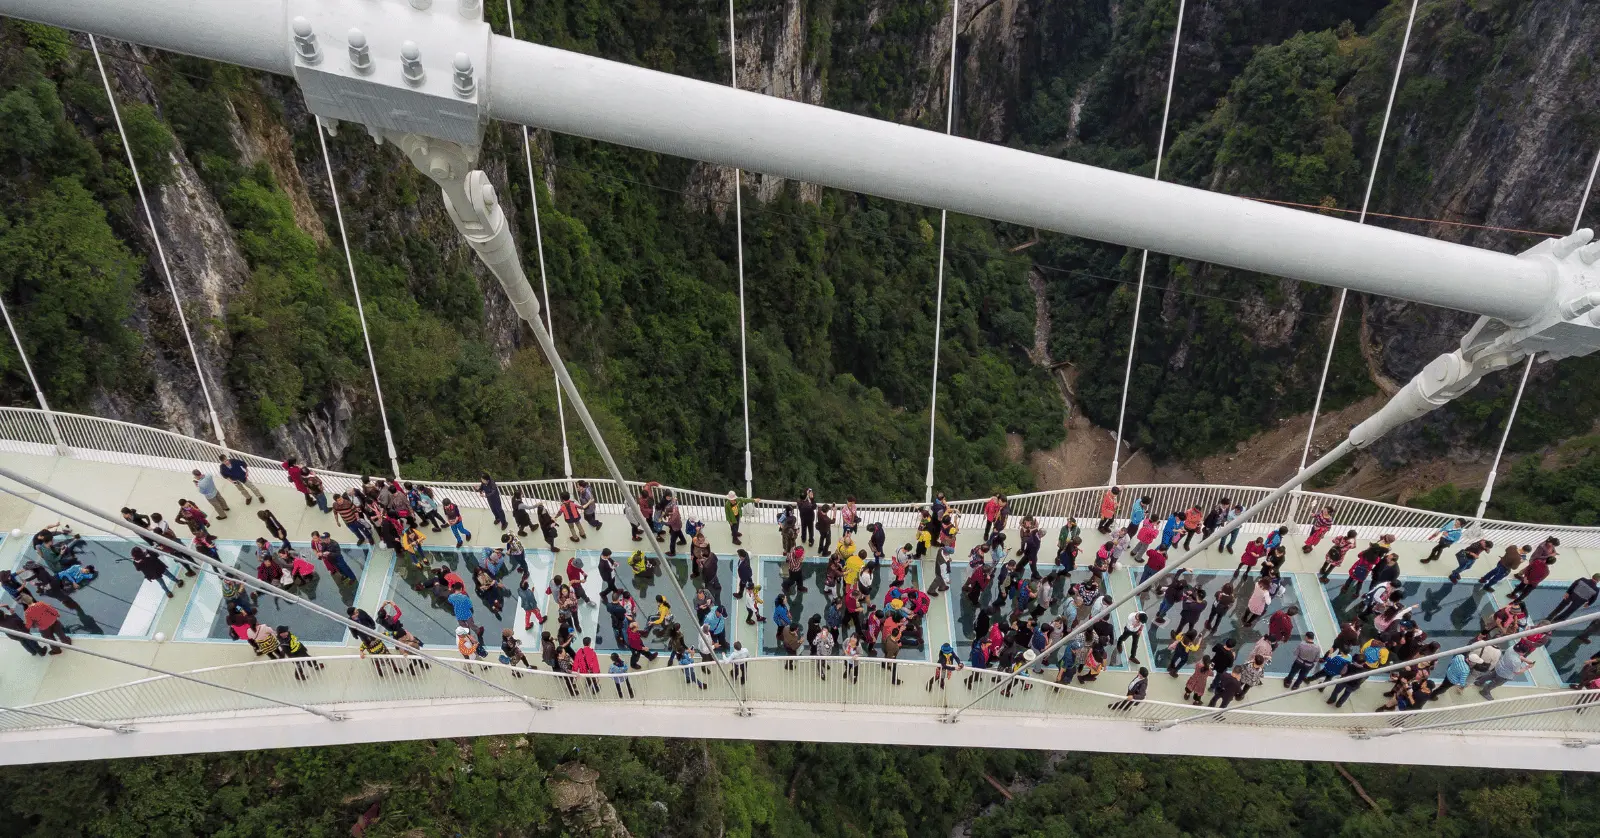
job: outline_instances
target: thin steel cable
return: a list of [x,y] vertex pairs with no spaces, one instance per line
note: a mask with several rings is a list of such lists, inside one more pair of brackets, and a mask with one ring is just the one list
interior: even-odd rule
[[29,361],[27,354],[12,321],[2,296],[0,296],[0,315],[3,315],[7,327],[44,416],[58,450],[65,453],[66,447],[55,418],[55,414],[49,406]]
[[[1136,345],[1149,253],[1147,249],[1142,251],[1137,283],[1135,307],[1132,315],[1124,381],[1122,390],[1108,485],[1113,486],[1117,485],[1126,412],[1128,392],[1131,386],[1131,376],[1136,350]],[[1153,179],[1159,182],[1164,154],[1165,138],[1167,132],[1181,42],[1182,28],[1186,4],[1184,0],[1179,0],[1163,114],[1158,137],[1158,145]]]
[[[1575,616],[1552,623],[1542,623],[1521,631],[1402,661],[1313,684],[1309,684],[1270,696],[1225,708],[1213,709],[1154,725],[1153,730],[1165,730],[1180,724],[1211,718],[1300,694],[1321,690],[1327,687],[1389,673],[1416,666],[1423,663],[1450,658],[1457,654],[1464,654],[1490,646],[1504,645],[1535,634],[1551,632],[1600,620],[1600,612],[1593,612],[1586,615]],[[1551,691],[1552,695],[1566,691]]]
[[[1413,0],[1403,37],[1400,51],[1397,59],[1378,139],[1357,223],[1362,225],[1366,223],[1371,197],[1382,156],[1382,151],[1396,98],[1419,1]],[[1304,469],[1312,446],[1325,387],[1335,350],[1343,312],[1348,295],[1348,289],[1341,289],[1336,307],[1323,367],[1316,394],[1299,466]]]
[[[0,475],[78,510],[104,523],[92,523],[41,500],[0,483],[0,491],[95,529],[105,529],[106,525],[133,533],[139,537],[171,549],[225,577],[233,578],[250,590],[268,595],[331,620],[361,635],[389,643],[393,638],[310,601],[276,587],[262,582],[252,575],[213,559],[184,544],[132,523],[0,465]],[[523,702],[535,709],[549,709],[547,704],[484,679],[463,668],[459,668],[428,653],[419,647],[410,652],[414,656],[444,667],[475,682]]]
[[128,725],[117,725],[73,718],[30,709],[6,706],[0,706],[0,712],[10,712],[40,717],[75,725],[118,733],[128,733],[133,732],[134,728]]
[[[1130,601],[1134,601],[1146,591],[1156,587],[1195,557],[1204,553],[1212,546],[1266,510],[1275,502],[1293,491],[1355,448],[1353,443],[1346,438],[1340,445],[1269,493],[1230,522],[1203,539],[1195,548],[1137,585],[1126,595],[1100,608],[1038,653],[1038,659],[1043,660],[1076,637],[1085,633],[1101,620],[1115,615],[1117,608]],[[961,713],[974,706],[994,692],[1023,676],[1024,667],[1013,671],[1003,673],[983,692],[962,706],[952,711],[942,718],[948,722],[956,721]]]
[[[1527,362],[1503,430],[1502,436],[1482,490],[1474,521],[1480,526],[1492,497],[1493,487],[1498,475],[1498,469],[1530,375],[1537,353],[1529,355]],[[1596,157],[1581,197],[1579,206],[1575,214],[1571,232],[1575,233],[1580,229],[1584,213],[1591,195],[1596,175],[1600,170],[1600,152]]]
[[[744,257],[742,233],[742,171],[735,167],[735,187],[734,192],[740,326],[740,348],[745,454],[744,463],[745,497],[754,497],[750,433],[747,355]],[[734,0],[729,0],[730,87],[738,88]]]
[[[538,203],[538,191],[531,148],[531,135],[529,127],[520,126],[524,142],[525,159],[530,189],[530,199],[538,265],[541,279],[546,327],[553,334],[553,317],[550,302],[546,264],[542,241],[542,228]],[[562,446],[564,475],[570,483],[573,475],[572,464],[564,413],[564,396],[556,376],[556,395]],[[511,0],[506,0],[509,37],[516,39],[515,26]],[[748,422],[747,418],[747,446],[748,450]]]
[[365,347],[368,358],[385,438],[387,453],[390,460],[393,475],[396,480],[401,479],[396,447],[390,427],[372,346],[350,245],[342,213],[342,207],[323,128],[318,119],[313,126],[318,138],[330,192],[335,211],[348,271],[357,307]]
[[209,681],[189,675],[87,649],[75,644],[68,644],[44,637],[0,627],[0,632],[17,639],[29,639],[35,642],[151,672],[165,676],[265,701],[285,707],[304,711],[331,721],[343,721],[345,716],[311,706]]
[[[1545,695],[1563,695],[1571,698],[1572,702],[1564,706],[1517,711],[1470,719],[1461,719],[1445,722],[1437,722],[1413,726],[1373,730],[1368,732],[1368,736],[1392,736],[1414,731],[1447,728],[1456,728],[1516,718],[1527,718],[1557,713],[1579,711],[1593,707],[1593,702],[1600,698],[1600,691],[1590,690],[1570,690],[1551,693]],[[1397,722],[1401,722],[1410,716],[1403,714],[1395,717]]]
[[200,388],[206,404],[218,445],[224,449],[228,449],[223,429],[204,374],[164,248],[161,234],[155,222],[135,159],[120,115],[120,111],[94,35],[86,32],[99,72],[134,181],[137,193],[155,246],[162,272],[168,286],[192,361],[195,367]]
[[[930,400],[929,437],[924,503],[931,503],[933,498],[935,437],[937,410],[937,391],[939,360],[942,331],[942,308],[946,253],[948,210],[940,209],[939,249],[937,266],[936,309]],[[957,50],[959,27],[959,0],[952,0],[952,15],[947,105],[946,134],[952,136],[956,88]]]

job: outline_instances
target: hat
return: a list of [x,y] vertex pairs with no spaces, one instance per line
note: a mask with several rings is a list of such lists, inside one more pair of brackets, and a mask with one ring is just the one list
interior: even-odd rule
[[470,634],[470,629],[464,626],[459,626],[455,631],[456,635],[460,637],[466,636]]
[[899,609],[904,607],[904,600],[896,598],[890,602],[892,608]]
[[581,557],[575,557],[570,562],[571,566],[575,568],[581,569],[585,566]]
[[1364,658],[1367,663],[1377,663],[1380,659],[1381,655],[1377,648],[1369,648],[1365,651]]
[[488,558],[493,555],[493,549],[488,547],[482,547],[482,555],[484,558]]
[[1038,656],[1035,650],[1029,649],[1024,651],[1022,656],[1024,661],[1028,663],[1034,662]]
[[729,501],[735,500],[737,496],[735,490],[731,490],[727,493],[727,497]]

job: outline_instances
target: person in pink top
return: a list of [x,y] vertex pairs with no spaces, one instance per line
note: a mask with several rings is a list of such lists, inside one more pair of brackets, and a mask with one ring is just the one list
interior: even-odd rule
[[1159,528],[1154,519],[1147,517],[1140,525],[1135,537],[1135,543],[1132,548],[1131,555],[1135,562],[1143,563],[1145,553],[1159,535]]
[[1236,579],[1242,570],[1244,579],[1248,579],[1252,570],[1259,559],[1267,553],[1263,540],[1259,537],[1248,543],[1240,558],[1240,562],[1233,575]]
[[1114,521],[1117,505],[1117,501],[1121,488],[1113,486],[1103,495],[1100,506],[1100,521],[1097,529],[1103,533],[1110,533]]
[[302,494],[308,507],[316,505],[315,497],[306,484],[305,477],[308,471],[305,467],[299,464],[296,457],[291,456],[281,463],[293,487]]
[[985,503],[983,509],[985,520],[983,539],[987,544],[1004,504],[999,494],[994,494]]
[[1254,625],[1265,613],[1271,602],[1271,580],[1267,578],[1261,578],[1254,587],[1247,605],[1247,612],[1241,622],[1243,626],[1248,627]]
[[1508,602],[1520,603],[1539,586],[1550,574],[1550,565],[1556,561],[1552,544],[1556,539],[1550,539],[1534,551],[1533,557],[1529,562],[1516,576],[1518,583],[1509,596]]

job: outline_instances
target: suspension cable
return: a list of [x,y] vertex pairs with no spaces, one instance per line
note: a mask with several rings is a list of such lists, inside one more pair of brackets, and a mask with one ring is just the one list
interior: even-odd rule
[[285,707],[304,711],[331,721],[343,721],[345,716],[311,706],[209,681],[189,675],[87,649],[75,644],[63,643],[55,640],[8,628],[0,627],[0,632],[17,639],[26,639],[56,648],[78,653],[170,677],[276,704]]
[[26,708],[5,706],[0,706],[0,712],[16,713],[39,717],[75,725],[118,733],[130,733],[136,730],[132,726],[104,723],[63,716]]
[[[1471,719],[1461,719],[1410,726],[1373,730],[1367,732],[1369,736],[1391,736],[1416,731],[1445,728],[1455,729],[1466,726],[1517,718],[1526,718],[1556,713],[1580,711],[1591,706],[1600,696],[1600,691],[1592,690],[1578,691],[1574,690],[1545,694],[1564,695],[1571,697],[1573,701],[1567,705],[1529,710],[1522,710]],[[1402,714],[1397,720],[1407,718]]]
[[[545,318],[538,309],[539,299],[518,263],[515,271],[495,270],[496,274],[522,321],[528,325],[554,371],[559,385],[566,393],[619,495],[623,499],[622,512],[631,525],[646,533],[645,541],[670,585],[670,590],[685,610],[694,628],[694,647],[708,655],[738,706],[738,713],[745,717],[751,713],[744,694],[735,682],[724,659],[712,653],[701,622],[684,588],[632,496],[631,490],[559,352]],[[691,559],[690,574],[695,571]]]
[[391,432],[373,351],[349,241],[342,213],[342,207],[322,124],[319,118],[314,120],[314,129],[318,137],[331,196],[335,211],[348,271],[353,290],[366,351],[372,376],[386,444],[386,449],[394,478],[399,481],[400,474],[395,443]]
[[[180,542],[125,520],[1,465],[0,476],[68,505],[104,524],[92,523],[43,501],[0,483],[0,491],[93,528],[103,528],[105,524],[131,532],[139,537],[177,552],[225,577],[231,578],[253,591],[265,594],[333,621],[350,629],[357,634],[383,641],[394,639],[315,603],[259,580],[254,576],[207,556]],[[548,704],[489,681],[463,668],[459,668],[425,651],[420,647],[410,647],[409,654],[438,665],[489,688],[525,703],[535,709],[548,709]]]
[[[1492,496],[1494,485],[1498,475],[1498,469],[1532,369],[1535,362],[1536,354],[1530,354],[1527,362],[1503,430],[1502,436],[1481,493],[1474,521],[1480,527]],[[1600,172],[1600,154],[1598,152],[1588,177],[1570,232],[1575,233],[1581,228],[1584,213],[1592,191],[1597,172]]]
[[[1122,393],[1108,485],[1117,486],[1128,394],[1131,385],[1131,376],[1136,350],[1136,345],[1149,253],[1148,248],[1142,252],[1138,277],[1134,310],[1132,317]],[[1158,145],[1153,179],[1159,181],[1164,154],[1165,136],[1167,132],[1181,42],[1181,36],[1186,4],[1184,0],[1179,0],[1163,114],[1158,137]]]
[[[537,184],[531,147],[531,133],[527,125],[521,125],[521,130],[524,143],[525,158],[530,190],[530,201],[535,238],[537,259],[541,279],[546,327],[553,335],[553,317],[550,302],[546,264],[543,246]],[[564,476],[570,482],[573,476],[572,464],[564,415],[564,397],[558,376],[556,376],[556,397],[562,446]],[[509,37],[516,39],[514,16],[511,0],[506,0]],[[746,424],[747,465],[746,469],[748,482],[748,417]]]
[[218,445],[224,449],[228,449],[224,433],[187,321],[165,252],[161,234],[156,225],[133,152],[120,116],[120,111],[94,35],[86,33],[104,86],[110,107],[126,156],[157,254],[192,361],[195,367],[200,388],[206,404]]
[[29,361],[26,352],[3,300],[3,295],[0,295],[0,313],[4,318],[7,327],[44,416],[49,430],[59,453],[65,454],[66,446],[56,421],[55,415],[49,406]]
[[[1409,14],[1394,72],[1377,143],[1357,223],[1364,225],[1367,219],[1371,197],[1378,172],[1390,120],[1418,7],[1419,0],[1413,0]],[[1343,313],[1349,290],[1341,288],[1335,310],[1335,314],[1300,462],[1300,467],[1304,469],[1314,439],[1319,411],[1336,346]]]
[[[744,277],[744,258],[742,232],[742,170],[734,167],[735,183],[734,196],[736,220],[736,241],[740,328],[740,353],[741,365],[745,454],[744,463],[745,497],[754,497],[750,433],[748,378],[748,370],[746,348],[746,319]],[[729,0],[730,86],[738,90],[736,39],[734,0]]]
[[[942,309],[945,266],[948,210],[941,208],[936,288],[936,309],[930,401],[929,438],[924,503],[931,503],[933,498],[935,437],[937,410],[937,391],[939,359],[942,329]],[[946,135],[952,135],[956,92],[957,49],[959,26],[959,0],[952,0],[952,14],[947,105]]]

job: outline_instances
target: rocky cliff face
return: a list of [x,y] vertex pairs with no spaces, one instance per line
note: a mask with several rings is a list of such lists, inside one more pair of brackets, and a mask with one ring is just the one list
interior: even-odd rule
[[[1415,95],[1397,102],[1386,173],[1391,188],[1379,208],[1389,213],[1463,221],[1459,226],[1398,223],[1400,229],[1475,246],[1517,253],[1541,238],[1510,229],[1559,235],[1600,222],[1600,209],[1591,198],[1580,225],[1577,217],[1599,149],[1595,130],[1600,80],[1593,67],[1593,46],[1600,37],[1600,6],[1578,0],[1533,3],[1431,4],[1420,16],[1405,71]],[[1453,348],[1474,321],[1474,316],[1386,298],[1366,299],[1361,311],[1382,375],[1404,383],[1432,358]],[[1427,440],[1455,439],[1453,458],[1486,458],[1485,426],[1494,429],[1504,420],[1501,412],[1471,420],[1454,411],[1442,411],[1383,444],[1381,458],[1394,464],[1415,459]],[[1552,365],[1536,367],[1526,398],[1539,400],[1556,389],[1557,370]],[[1516,371],[1503,373],[1479,386],[1484,396],[1516,387]],[[1445,116],[1419,96],[1428,92],[1447,105],[1464,104],[1461,112]],[[1455,130],[1439,142],[1439,121],[1453,120]],[[1465,81],[1464,90],[1439,89],[1438,80]],[[1424,183],[1407,178],[1407,170],[1430,172]]]
[[[242,447],[252,442],[238,418],[236,398],[225,378],[232,352],[224,323],[227,307],[248,280],[250,270],[214,197],[180,147],[172,151],[173,176],[167,185],[145,189],[172,280],[194,341],[194,351],[227,439]],[[214,440],[200,380],[178,317],[156,245],[141,208],[134,207],[136,247],[148,256],[146,275],[135,303],[134,328],[145,337],[146,359],[153,378],[153,400],[133,400],[102,392],[95,401],[98,415],[162,427],[202,439]],[[120,104],[138,102],[160,107],[156,91],[139,67],[148,58],[141,49],[120,42],[101,40],[101,44]]]

